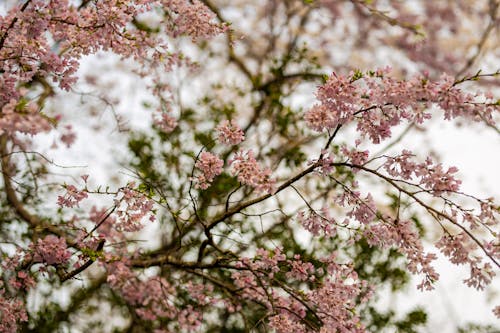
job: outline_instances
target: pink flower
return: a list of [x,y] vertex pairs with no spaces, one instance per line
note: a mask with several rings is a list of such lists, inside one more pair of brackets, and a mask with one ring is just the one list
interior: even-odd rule
[[366,225],[373,221],[376,217],[377,209],[375,203],[371,194],[370,193],[363,199],[357,195],[356,196],[357,205],[349,212],[347,214],[348,217],[351,217],[360,222]]
[[197,188],[206,189],[209,187],[214,178],[218,175],[222,173],[223,161],[216,155],[209,152],[202,152],[199,157],[198,161],[196,162],[195,167],[199,169],[202,173],[195,178]]
[[389,76],[389,70],[385,69],[359,76],[360,73],[352,73],[347,76],[333,74],[324,85],[319,88],[316,94],[319,102],[306,112],[304,118],[308,127],[316,131],[332,130],[338,126],[352,122],[356,122],[356,129],[363,138],[368,137],[372,142],[377,144],[392,136],[392,128],[400,124],[404,121],[421,124],[432,117],[428,111],[431,106],[437,106],[442,110],[446,120],[461,117],[475,121],[480,121],[484,120],[490,124],[494,123],[492,116],[493,109],[489,103],[480,100],[492,101],[488,94],[479,94],[475,95],[461,91],[454,83],[454,79],[449,76],[444,76],[438,81],[430,81],[426,75],[417,75],[408,80],[398,80]]
[[71,185],[67,185],[66,188],[67,193],[63,196],[58,196],[58,199],[57,204],[61,207],[67,207],[72,208],[76,206],[78,207],[80,202],[84,199],[88,197],[88,194],[84,191],[79,191],[75,186]]
[[333,74],[324,85],[319,88],[316,96],[321,103],[314,106],[305,114],[305,119],[308,126],[316,131],[321,131],[325,129],[333,129],[338,125],[344,124],[352,120],[355,112],[359,109],[359,105],[361,101],[360,93],[355,85],[351,81],[349,77],[341,76]]
[[[11,134],[17,132],[33,135],[43,132],[51,131],[52,127],[48,119],[40,114],[37,105],[34,103],[28,103],[23,106],[23,102],[13,98],[1,108],[1,112],[2,116],[0,118],[0,134],[6,133]],[[0,80],[0,87],[2,82]],[[0,91],[1,93],[4,86]]]
[[494,315],[498,318],[500,318],[500,306],[496,306],[493,310]]
[[[346,146],[342,146],[341,149],[342,153],[347,157],[348,157],[352,164],[362,166],[368,161],[369,153],[367,150],[363,151],[359,151],[355,149],[353,149],[349,150]],[[356,171],[357,169],[353,170]]]
[[270,178],[271,172],[270,168],[263,169],[261,168],[254,157],[254,151],[250,150],[245,153],[242,151],[238,152],[234,158],[230,161],[230,165],[232,165],[233,174],[237,176],[239,181],[244,184],[255,188],[257,191],[270,193],[274,192],[275,180]]
[[309,214],[306,218],[305,212],[302,211],[298,213],[297,218],[300,224],[308,231],[314,235],[317,236],[323,233],[328,236],[332,236],[336,234],[336,228],[335,221],[329,214],[326,208],[322,209],[322,215],[321,215],[314,211],[309,211]]
[[67,125],[63,128],[65,128],[65,132],[61,135],[60,140],[64,143],[65,143],[67,148],[69,148],[76,140],[76,134],[72,129],[72,125]]
[[122,195],[120,199],[115,199],[115,204],[117,207],[115,214],[116,214],[116,219],[115,228],[119,231],[133,232],[141,230],[143,227],[143,221],[147,216],[149,221],[154,221],[155,217],[153,209],[154,205],[154,201],[150,199],[143,194],[133,189],[134,184],[130,183],[128,186],[120,190],[121,195]]
[[420,186],[429,190],[429,193],[438,196],[445,192],[457,192],[462,182],[453,175],[459,171],[456,167],[450,167],[445,171],[441,163],[436,164],[428,157],[424,163],[415,163],[412,159],[413,155],[411,151],[404,150],[401,154],[395,157],[388,157],[384,165],[385,170],[393,177],[400,177],[406,180],[410,180],[415,177],[418,181]]
[[234,120],[230,121],[226,120],[217,126],[216,130],[218,133],[218,138],[219,142],[224,144],[231,145],[236,145],[242,142],[245,138],[244,133]]
[[286,333],[290,332],[303,333],[307,332],[305,325],[301,323],[298,319],[300,319],[290,315],[282,314],[280,315],[276,315],[269,318],[269,323],[270,327],[274,328],[277,333]]
[[173,131],[177,126],[177,120],[168,114],[163,112],[159,117],[155,117],[154,122],[155,125],[162,131],[166,133],[169,133]]
[[35,252],[33,258],[36,262],[41,262],[45,263],[49,265],[58,264],[63,264],[67,262],[71,256],[71,252],[67,248],[66,240],[53,235],[49,235],[41,240],[39,239],[35,245]]
[[[24,322],[28,321],[26,306],[20,299],[12,298],[4,298],[4,292],[3,288],[0,288],[0,310],[1,308],[0,332],[17,332],[19,327],[18,326],[18,322]],[[0,283],[0,287],[4,287],[1,285]]]
[[[126,302],[135,307],[135,311],[142,319],[154,321],[160,318],[167,318],[171,319],[179,316],[181,311],[175,307],[170,297],[175,295],[175,290],[166,279],[158,277],[152,277],[145,280],[139,279],[136,272],[132,271],[125,260],[106,263],[106,268],[109,273],[107,278],[107,282],[116,292],[120,293]],[[194,322],[186,318],[186,324],[195,324]]]
[[162,0],[164,8],[168,8],[170,12],[169,16],[173,19],[169,28],[169,33],[175,37],[185,34],[191,36],[193,40],[201,38],[206,38],[220,33],[225,31],[227,27],[216,22],[215,14],[212,13],[207,6],[200,1],[170,0]]

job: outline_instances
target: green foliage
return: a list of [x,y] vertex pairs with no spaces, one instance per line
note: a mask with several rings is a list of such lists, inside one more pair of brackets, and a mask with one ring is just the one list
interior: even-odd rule
[[497,327],[492,326],[494,325],[485,325],[473,323],[470,323],[458,328],[458,333],[500,333],[500,329]]
[[407,314],[405,318],[396,322],[395,325],[399,332],[404,332],[413,333],[417,333],[417,327],[424,325],[427,321],[427,313],[422,309],[418,308],[413,310]]
[[386,330],[400,332],[409,333],[418,333],[420,327],[426,324],[427,320],[427,314],[423,309],[419,308],[412,310],[405,315],[403,319],[398,320],[395,311],[382,312],[370,306],[365,312],[365,319],[369,319],[369,323],[367,326],[368,332],[381,332]]

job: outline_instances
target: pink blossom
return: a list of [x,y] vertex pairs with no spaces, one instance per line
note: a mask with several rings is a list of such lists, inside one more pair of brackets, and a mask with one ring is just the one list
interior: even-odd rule
[[[175,290],[167,280],[158,277],[141,280],[124,260],[104,264],[109,273],[107,280],[111,287],[117,292],[121,294],[125,301],[136,308],[135,312],[143,319],[153,321],[159,318],[165,318],[172,319],[177,317],[181,311],[172,303],[170,298],[175,295]],[[190,324],[194,324],[189,317],[184,319],[186,325]]]
[[500,318],[500,306],[496,306],[493,310],[494,315],[498,318]]
[[465,264],[469,262],[469,252],[474,248],[471,248],[472,245],[466,234],[461,233],[454,236],[448,235],[443,235],[435,244],[436,247],[440,249],[442,253],[448,257],[451,263],[458,265]]
[[196,181],[196,188],[206,189],[209,187],[215,177],[222,173],[223,161],[216,155],[209,152],[202,152],[199,157],[196,163],[195,162],[195,167],[201,171],[201,174],[194,178]]
[[69,148],[76,140],[76,134],[72,129],[72,125],[67,125],[63,128],[65,128],[65,132],[61,135],[60,140],[64,143],[65,143],[67,148]]
[[75,186],[71,185],[66,185],[66,194],[63,196],[58,196],[58,199],[57,204],[62,207],[70,207],[68,208],[78,207],[80,202],[84,199],[88,197],[88,195],[85,191],[81,191],[76,188]]
[[182,34],[186,34],[192,37],[193,40],[212,36],[225,31],[227,27],[216,22],[215,15],[209,10],[205,4],[198,0],[191,1],[177,0],[162,0],[163,5],[170,10],[173,20],[168,28],[170,28],[169,33],[173,35],[174,37]]
[[288,260],[289,268],[290,266],[290,271],[286,273],[286,277],[290,279],[294,279],[300,281],[314,280],[315,267],[309,262],[304,262],[300,260],[300,255],[296,255],[293,260]]
[[328,236],[335,236],[336,232],[335,220],[329,215],[326,206],[322,211],[322,215],[314,211],[309,211],[308,216],[302,211],[297,214],[297,219],[302,226],[308,231],[314,235],[317,236],[323,233]]
[[183,309],[177,314],[177,318],[180,328],[190,332],[194,331],[200,327],[203,319],[203,313],[199,311],[194,309],[192,305],[188,305],[187,309]]
[[5,298],[4,296],[5,290],[2,283],[0,283],[0,310],[1,308],[0,317],[0,332],[17,332],[19,327],[19,323],[28,321],[28,315],[26,310],[26,306],[20,299],[14,298]]
[[173,131],[177,126],[177,120],[173,117],[167,113],[164,112],[163,111],[159,117],[155,117],[154,122],[155,125],[162,131],[166,133],[169,133]]
[[270,193],[274,192],[275,180],[271,178],[271,170],[268,168],[262,169],[254,157],[253,150],[246,151],[248,152],[239,151],[229,163],[232,167],[233,174],[237,176],[239,181],[244,184],[255,188],[257,191]]
[[26,103],[23,101],[19,101],[13,98],[2,107],[0,121],[0,134],[6,133],[11,134],[17,132],[33,135],[43,132],[51,131],[52,127],[48,119],[40,113],[36,104],[34,103]]
[[150,199],[143,194],[133,189],[134,184],[130,183],[119,191],[120,198],[115,199],[116,210],[115,211],[116,221],[114,227],[119,231],[133,232],[141,230],[143,227],[143,221],[146,217],[150,221],[154,221],[155,219],[153,208],[154,204],[154,201]]
[[411,273],[423,275],[423,279],[417,287],[422,290],[429,290],[433,289],[433,284],[439,279],[439,275],[435,270],[432,264],[437,258],[435,254],[431,253],[425,253],[422,242],[412,222],[405,220],[390,223],[386,221],[378,223],[372,223],[368,225],[364,232],[366,238],[370,244],[382,247],[387,247],[394,246],[398,251],[406,256],[408,260],[408,269]]
[[305,114],[305,119],[308,126],[317,131],[321,131],[324,129],[334,129],[339,125],[344,124],[352,120],[354,113],[358,109],[360,102],[360,94],[354,84],[351,82],[349,77],[338,75],[334,73],[323,86],[320,87],[317,92],[317,97],[321,104],[316,105]]
[[[355,149],[348,149],[345,145],[341,147],[342,154],[343,153],[350,160],[352,164],[362,166],[368,161],[369,153],[367,150],[363,151],[359,151]],[[359,170],[355,168],[354,171],[355,171]]]
[[36,262],[40,262],[45,263],[49,265],[59,264],[63,264],[67,262],[71,257],[71,253],[67,247],[66,240],[53,235],[49,235],[44,238],[37,241],[35,245],[34,253],[33,258]]
[[225,120],[217,126],[216,130],[218,133],[218,138],[219,142],[224,144],[231,145],[236,145],[242,142],[245,138],[244,133],[234,120],[229,121]]
[[290,315],[285,315],[276,315],[269,318],[269,323],[270,327],[275,329],[277,333],[288,333],[290,332],[303,333],[307,332],[305,325],[301,323],[298,319]]
[[[10,7],[6,14],[0,18],[0,25],[4,31],[0,53],[0,104],[3,108],[0,123],[1,132],[14,133],[19,132],[33,135],[51,129],[50,121],[40,113],[36,103],[24,103],[19,87],[33,80],[36,75],[58,82],[60,89],[69,90],[77,80],[76,73],[79,67],[79,59],[83,56],[95,53],[100,50],[111,51],[124,57],[137,59],[146,67],[146,59],[163,59],[166,67],[171,66],[172,58],[167,41],[157,34],[150,34],[130,24],[139,16],[160,4],[168,12],[160,24],[167,26],[167,30],[172,36],[189,35],[194,39],[210,37],[226,31],[226,25],[218,22],[214,14],[200,1],[169,0],[155,1],[144,0],[125,2],[117,0],[111,0],[77,8],[71,1],[30,1],[24,6],[19,5]],[[159,125],[164,131],[169,131],[176,126],[171,118],[163,117]],[[69,145],[73,139],[71,134],[63,134],[63,141]],[[52,41],[57,41],[57,48]],[[10,22],[16,22],[11,27]]]
[[364,224],[368,224],[373,221],[376,217],[377,209],[375,203],[371,194],[370,193],[363,199],[360,198],[356,199],[357,205],[346,215]]
[[462,182],[453,175],[459,171],[456,167],[450,167],[445,171],[442,164],[435,164],[429,157],[422,163],[417,163],[412,160],[414,155],[409,150],[404,150],[401,154],[395,157],[388,157],[384,165],[385,170],[393,177],[400,177],[406,180],[410,180],[414,179],[418,181],[418,185],[429,190],[429,192],[436,196],[440,195],[444,192],[457,192]]
[[193,299],[200,305],[206,305],[210,304],[214,302],[213,298],[210,294],[212,293],[214,289],[212,285],[208,284],[201,284],[193,283],[192,281],[188,281],[183,287],[192,299]]
[[[244,258],[236,265],[242,269],[234,272],[232,276],[236,284],[242,291],[242,297],[258,302],[264,302],[268,306],[270,314],[269,325],[278,332],[309,332],[302,320],[306,315],[306,309],[303,304],[287,294],[283,295],[270,287],[267,277],[273,278],[277,272],[283,273],[290,279],[296,279],[300,281],[315,281],[315,274],[327,274],[326,279],[316,287],[306,291],[301,291],[309,307],[314,309],[315,313],[322,322],[321,332],[366,332],[354,310],[359,301],[366,302],[371,294],[371,290],[364,281],[360,281],[357,276],[348,265],[340,265],[335,262],[335,256],[321,260],[327,269],[316,269],[312,263],[302,261],[300,255],[295,255],[288,260],[278,247],[274,255],[270,255],[269,251],[262,249],[258,249],[256,258]],[[268,303],[270,296],[273,300],[272,304]],[[247,267],[251,272],[242,270]]]
[[439,81],[432,81],[422,75],[417,75],[408,80],[398,80],[390,76],[388,70],[379,70],[357,78],[357,73],[352,73],[348,76],[332,74],[326,83],[318,88],[317,95],[318,103],[305,113],[304,119],[309,127],[315,131],[332,130],[339,125],[355,122],[357,130],[363,138],[367,137],[374,143],[378,143],[392,136],[392,128],[402,123],[403,121],[421,123],[431,118],[431,114],[427,112],[431,105],[437,106],[443,111],[445,119],[453,119],[459,117],[476,121],[486,120],[489,124],[493,123],[492,114],[493,108],[487,103],[477,101],[483,98],[488,100],[488,95],[474,95],[461,91],[454,83],[454,79],[449,76],[442,76]]
[[465,279],[464,283],[471,287],[481,290],[492,281],[492,278],[496,275],[489,263],[482,264],[482,260],[478,257],[471,255],[471,253],[479,246],[465,233],[463,232],[452,236],[448,234],[443,235],[439,241],[435,245],[444,255],[448,257],[451,262],[457,265],[463,265],[468,264],[470,269],[470,274],[469,278]]
[[19,290],[23,290],[27,291],[36,286],[36,282],[32,275],[25,271],[21,270],[22,271],[18,271],[17,276],[13,276],[9,281],[9,286]]
[[484,290],[485,287],[491,283],[493,278],[496,275],[492,267],[489,263],[485,263],[481,266],[479,264],[480,260],[473,260],[470,265],[470,274],[469,278],[468,278],[463,281],[467,286],[472,287],[478,290]]
[[333,277],[329,278],[321,287],[310,292],[308,297],[317,308],[317,312],[320,318],[324,322],[320,332],[366,332],[365,327],[361,324],[360,319],[353,310],[356,304],[356,299],[361,293],[364,285],[358,281],[352,283],[348,283],[338,274],[341,272],[335,272]]

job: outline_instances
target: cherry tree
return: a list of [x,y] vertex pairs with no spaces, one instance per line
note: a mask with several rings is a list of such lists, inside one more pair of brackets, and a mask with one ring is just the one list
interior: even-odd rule
[[[432,291],[440,277],[438,254],[469,271],[463,283],[482,292],[491,284],[500,266],[498,204],[493,199],[462,191],[459,168],[441,160],[429,147],[404,145],[438,121],[465,124],[498,135],[498,51],[499,1],[293,0],[242,1],[204,0],[80,0],[4,1],[0,18],[0,150],[2,171],[0,221],[0,332],[112,331],[135,332],[375,332],[386,329],[413,332],[426,322],[426,310],[418,307],[399,314],[376,306],[384,290],[399,293],[413,278],[421,292]],[[81,142],[90,156],[86,167],[58,162],[83,155]],[[113,167],[103,167],[99,161],[111,158]],[[500,318],[500,305],[492,306],[493,314]],[[130,93],[124,91],[124,81],[132,85]]]

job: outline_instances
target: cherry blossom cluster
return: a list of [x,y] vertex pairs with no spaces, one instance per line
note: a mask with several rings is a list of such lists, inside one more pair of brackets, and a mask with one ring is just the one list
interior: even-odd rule
[[17,332],[19,327],[18,324],[20,322],[26,322],[28,319],[27,311],[25,306],[21,300],[16,298],[12,298],[5,295],[4,282],[0,280],[0,309],[2,309],[0,316],[0,332]]
[[[411,221],[401,220],[379,212],[371,193],[363,198],[359,192],[354,190],[358,185],[354,180],[350,189],[344,186],[344,192],[336,197],[335,203],[348,209],[345,220],[340,224],[328,216],[328,210],[323,207],[321,214],[312,210],[306,218],[304,212],[298,213],[298,220],[305,229],[316,235],[321,232],[327,235],[335,235],[337,227],[349,226],[350,230],[356,230],[351,240],[355,241],[362,234],[370,245],[382,248],[394,247],[408,258],[408,270],[415,274],[422,274],[424,278],[418,289],[432,289],[434,283],[440,277],[431,264],[437,257],[432,253],[425,253],[420,237]],[[325,153],[325,160],[331,167],[337,165],[348,165],[354,173],[360,170],[357,166],[362,167],[366,171],[394,184],[398,189],[413,198],[414,188],[418,193],[426,192],[442,199],[450,211],[440,215],[444,220],[462,228],[463,222],[468,222],[473,230],[482,225],[491,227],[495,224],[494,207],[491,201],[475,199],[481,209],[478,215],[462,208],[445,197],[444,194],[458,194],[461,181],[455,178],[456,167],[445,169],[442,164],[433,162],[429,156],[423,163],[414,162],[414,153],[407,150],[393,157],[383,156],[384,163],[379,168],[373,169],[364,166],[368,158],[368,152],[350,150],[342,145],[341,150],[351,163],[337,163]],[[491,242],[483,244],[471,232],[461,232],[453,237],[445,227],[445,235],[435,244],[454,264],[468,264],[470,268],[470,277],[464,281],[468,285],[477,289],[484,289],[484,286],[490,283],[495,273],[490,263],[483,263],[484,258],[472,254],[481,247],[482,251],[494,261],[498,254]],[[423,201],[415,199],[426,209],[439,215],[440,213],[429,208]],[[378,173],[382,167],[389,176]],[[325,169],[319,162],[318,168]]]
[[66,185],[66,193],[62,196],[58,196],[57,204],[61,207],[70,207],[68,208],[78,207],[80,202],[84,199],[88,198],[88,193],[84,190],[79,190],[73,185]]
[[[179,306],[176,287],[163,278],[159,277],[140,278],[130,267],[131,266],[124,259],[117,261],[110,261],[104,264],[109,273],[108,274],[107,280],[111,287],[124,298],[127,303],[135,308],[136,314],[144,320],[155,322],[159,319],[176,319],[177,328],[182,331],[196,331],[200,326],[203,319],[203,313],[189,304],[184,307]],[[210,285],[204,285],[188,282],[183,288],[188,292],[193,303],[201,307],[215,304],[215,300],[208,295],[212,290]],[[158,332],[163,331],[159,327]]]
[[72,125],[68,125],[64,126],[64,131],[60,138],[61,142],[63,142],[66,146],[68,149],[76,140],[76,134],[73,130]]
[[[0,135],[5,133],[10,134],[17,132],[34,135],[41,132],[51,131],[52,127],[51,124],[47,118],[39,113],[38,106],[34,103],[23,100],[19,101],[13,98],[1,108],[2,114],[0,118]],[[2,104],[0,100],[0,107]]]
[[36,282],[32,274],[22,270],[19,270],[16,275],[11,277],[8,281],[8,285],[13,288],[17,290],[29,290],[36,286]]
[[209,187],[215,177],[222,173],[223,161],[216,155],[209,152],[202,152],[199,156],[198,160],[196,161],[195,166],[201,173],[195,179],[197,188],[206,189]]
[[43,239],[39,239],[35,244],[34,249],[33,260],[36,262],[46,263],[48,265],[63,264],[67,263],[71,256],[71,253],[68,249],[65,238],[59,237],[52,235],[46,235]]
[[[356,307],[360,302],[365,302],[371,296],[371,290],[364,281],[360,281],[356,274],[349,265],[340,265],[336,263],[335,255],[323,259],[321,267],[316,267],[309,262],[302,261],[300,255],[295,255],[289,260],[280,249],[276,248],[273,253],[263,249],[258,249],[254,259],[244,258],[236,265],[242,269],[232,273],[236,285],[244,290],[241,297],[266,305],[271,315],[269,322],[270,326],[278,332],[312,332],[316,331],[325,332],[366,332],[356,313]],[[285,273],[289,284],[293,281],[310,282],[309,287],[299,291],[295,294],[288,289],[288,293],[280,293],[280,284],[277,273]],[[307,313],[320,323],[318,328],[306,319]]]
[[198,0],[191,1],[179,0],[161,0],[162,5],[169,10],[173,14],[174,18],[172,22],[170,22],[168,32],[174,37],[185,34],[189,35],[194,39],[210,37],[221,33],[227,30],[227,26],[220,24],[216,22],[215,14],[210,11],[205,4]]
[[405,220],[392,221],[388,216],[384,216],[380,221],[373,222],[360,229],[363,235],[370,245],[385,248],[393,247],[407,257],[408,262],[407,266],[409,271],[414,274],[419,274],[423,275],[423,280],[418,286],[419,289],[423,289],[430,290],[434,288],[433,284],[439,279],[439,275],[432,266],[432,262],[437,258],[435,254],[424,252],[423,244],[412,222]]
[[444,119],[451,119],[461,117],[475,121],[485,120],[492,123],[492,112],[500,107],[493,102],[489,94],[473,94],[462,91],[455,83],[453,78],[445,75],[438,81],[433,81],[422,75],[416,76],[407,81],[395,79],[389,75],[391,69],[382,69],[365,75],[359,72],[353,73],[347,76],[333,74],[324,85],[319,88],[316,94],[320,103],[313,106],[305,115],[306,124],[315,131],[332,130],[338,126],[346,124],[356,120],[356,128],[362,137],[367,137],[374,143],[378,143],[392,136],[391,129],[404,121],[421,123],[433,115],[427,111],[433,106],[439,107],[444,113]]
[[[48,266],[66,265],[69,261],[72,255],[68,247],[64,238],[53,235],[47,235],[43,239],[39,239],[34,243],[30,244],[27,250],[18,248],[15,255],[2,261],[0,268],[2,279],[0,283],[0,332],[17,332],[19,328],[19,323],[28,322],[28,316],[26,305],[23,300],[14,296],[18,290],[25,294],[36,286],[35,274],[29,269],[32,264],[43,264],[39,268],[39,272],[47,272]],[[3,281],[8,282],[5,285]]]
[[308,215],[303,211],[299,212],[297,215],[297,219],[300,224],[308,231],[312,234],[316,236],[323,234],[327,236],[333,236],[337,233],[335,220],[330,215],[328,211],[327,207],[323,207],[320,213],[313,210],[309,210]]
[[176,128],[178,124],[176,119],[169,114],[163,111],[160,115],[154,118],[154,124],[162,131],[166,133],[170,133],[171,132]]
[[[467,222],[473,230],[480,226],[491,227],[496,224],[495,211],[495,206],[491,200],[473,199],[480,205],[480,214],[473,214],[471,210],[465,210],[445,197],[445,194],[460,194],[459,189],[461,182],[453,175],[458,171],[454,166],[445,170],[441,163],[436,164],[428,156],[423,164],[414,161],[415,156],[411,151],[403,150],[403,152],[393,157],[387,156],[383,157],[385,161],[382,166],[390,177],[383,176],[375,170],[364,169],[372,173],[401,186],[400,190],[411,196],[413,192],[409,188],[413,187],[417,189],[417,193],[426,192],[443,199],[447,209],[440,215],[446,221],[465,230],[463,226]],[[381,247],[394,246],[407,256],[409,263],[408,267],[411,272],[424,274],[425,278],[418,288],[425,289],[432,289],[433,282],[437,280],[438,276],[431,264],[436,257],[433,253],[425,254],[419,236],[415,231],[412,222],[396,220],[383,214],[378,213],[374,202],[370,195],[363,200],[356,191],[347,191],[335,202],[344,207],[346,203],[355,207],[346,215],[366,225],[363,234],[370,244]],[[453,235],[444,227],[444,236],[434,245],[456,265],[467,264],[470,268],[470,277],[463,281],[468,285],[477,289],[484,289],[485,285],[490,283],[495,273],[490,263],[484,262],[485,258],[472,254],[480,249],[494,261],[499,255],[493,242],[482,243],[473,233],[464,231]],[[381,221],[374,222],[377,215]],[[424,208],[429,209],[421,200]],[[353,167],[363,164],[356,163]],[[331,160],[332,165],[336,164]]]
[[242,142],[245,138],[244,133],[234,120],[229,121],[225,120],[217,126],[216,130],[218,134],[218,141],[223,144],[230,145],[236,145]]
[[[2,17],[0,23],[3,31],[0,52],[0,66],[7,75],[8,82],[27,82],[37,75],[44,76],[49,75],[60,84],[61,88],[68,89],[75,81],[74,75],[78,68],[78,58],[84,55],[90,54],[102,49],[106,50],[111,49],[115,52],[127,56],[139,56],[145,49],[136,47],[142,45],[149,45],[152,41],[147,35],[138,30],[125,29],[135,16],[146,10],[146,5],[153,1],[132,1],[127,4],[114,0],[106,4],[96,2],[82,8],[76,7],[66,0],[49,1],[43,0],[31,0],[11,8],[6,16]],[[3,96],[16,97],[15,86],[11,86],[12,90],[2,91]],[[51,48],[51,39],[59,42],[59,49]],[[58,50],[66,50],[60,54]]]
[[111,287],[122,295],[125,300],[131,305],[137,307],[136,312],[140,317],[146,320],[156,320],[158,317],[163,318],[175,318],[177,311],[172,301],[172,296],[175,295],[175,290],[167,281],[162,278],[149,278],[142,282],[124,261],[116,261],[105,265],[109,272],[107,280]]
[[33,278],[36,271],[32,272],[29,268],[34,264],[42,264],[37,266],[39,272],[48,272],[49,274],[53,273],[47,269],[50,266],[63,266],[67,267],[73,254],[68,246],[65,238],[52,235],[48,235],[43,238],[36,240],[36,242],[30,244],[27,249],[20,248],[16,251],[15,255],[3,261],[0,267],[3,270],[4,278],[10,275],[9,282],[9,287],[27,291],[36,286],[36,280]]
[[[91,1],[79,7],[69,0],[48,1],[44,0],[28,0],[11,7],[5,16],[0,16],[0,104],[3,114],[0,120],[2,131],[16,131],[33,134],[50,130],[50,123],[33,104],[21,107],[22,92],[18,87],[24,83],[41,81],[45,87],[49,87],[48,78],[59,83],[60,88],[67,90],[78,80],[75,75],[79,67],[79,59],[83,56],[95,53],[100,50],[111,51],[126,58],[132,58],[146,66],[146,59],[170,59],[168,42],[158,34],[153,34],[138,28],[132,24],[141,14],[161,8],[170,13],[164,15],[161,23],[170,35],[188,35],[195,39],[212,36],[227,30],[226,26],[216,22],[214,15],[201,1],[169,0],[140,0],[130,1],[112,0],[104,2]],[[163,117],[161,123],[163,128],[168,131],[176,126],[170,118]],[[171,66],[170,61],[164,61],[166,68]]]
[[437,196],[441,195],[444,192],[458,192],[461,182],[453,176],[459,170],[455,167],[450,167],[445,171],[441,163],[435,164],[430,157],[427,157],[424,163],[417,163],[412,160],[414,156],[410,150],[403,150],[401,154],[394,157],[387,157],[384,168],[391,177],[399,177],[405,180],[411,180],[415,177],[418,181],[418,185],[427,189],[432,193]]
[[155,216],[153,211],[154,205],[154,201],[147,197],[145,195],[134,189],[134,183],[130,183],[125,187],[120,190],[118,196],[115,200],[115,204],[116,210],[115,209],[116,222],[114,226],[118,231],[134,232],[140,230],[144,227],[143,220],[147,218],[151,222],[155,220]]
[[340,206],[345,206],[347,200],[347,204],[353,207],[347,214],[348,217],[353,219],[365,225],[370,223],[375,220],[377,211],[375,202],[371,194],[369,192],[363,199],[360,192],[356,191],[347,191],[338,196],[336,201]]
[[[278,305],[283,305],[283,308],[293,313],[294,318],[294,322],[300,325],[300,319],[305,316],[305,310],[304,306],[291,297],[286,297],[280,294],[278,289],[273,287],[273,281],[276,277],[276,273],[286,272],[291,273],[287,268],[287,263],[293,262],[293,260],[288,261],[280,248],[275,248],[273,253],[263,249],[257,249],[255,258],[244,257],[234,266],[239,269],[231,274],[235,285],[242,290],[239,296],[245,299],[261,304],[265,304],[266,308],[271,309]],[[298,264],[293,267],[293,274],[300,276],[306,280],[309,280],[309,275],[304,276],[299,273],[306,273],[310,271],[310,267]],[[313,279],[314,272],[311,272],[311,279]]]
[[326,83],[318,89],[317,98],[321,103],[316,105],[305,114],[305,119],[308,126],[312,129],[319,132],[325,129],[335,129],[338,125],[342,125],[352,120],[354,114],[359,108],[360,99],[358,89],[349,77],[345,76],[338,76],[334,73]]
[[354,233],[350,238],[350,242],[358,241],[362,235],[371,246],[376,246],[380,248],[394,248],[407,257],[409,271],[415,274],[420,274],[424,277],[418,289],[433,289],[433,284],[438,280],[439,275],[431,264],[436,258],[435,254],[425,253],[422,242],[411,221],[393,219],[389,216],[378,212],[375,202],[370,193],[363,197],[359,191],[347,190],[335,198],[336,204],[347,209],[345,220],[340,223],[331,217],[326,207],[321,208],[321,214],[315,211],[310,211],[307,217],[304,212],[299,212],[297,219],[305,229],[316,235],[322,233],[327,236],[332,237],[337,234],[337,229],[347,227]]
[[407,268],[414,274],[420,274],[424,275],[422,282],[416,287],[419,289],[424,290],[430,290],[434,288],[434,283],[439,279],[439,275],[431,263],[438,258],[434,253],[425,253],[422,241],[412,221],[405,220],[395,221],[393,226],[389,228],[395,231],[389,237],[386,235],[386,239],[392,239],[399,251],[406,255],[408,262]]
[[451,263],[458,265],[464,265],[468,264],[470,268],[470,277],[463,281],[469,286],[479,290],[483,290],[485,286],[491,283],[492,279],[495,275],[492,266],[488,263],[483,263],[481,258],[473,255],[474,251],[478,248],[477,244],[473,242],[469,236],[463,232],[454,235],[448,234],[443,235],[435,245],[444,255],[448,257]]
[[271,178],[271,170],[268,168],[262,169],[256,160],[253,152],[251,149],[245,152],[241,151],[237,152],[233,158],[228,162],[232,167],[232,171],[234,175],[237,175],[238,180],[243,184],[253,187],[258,191],[272,193],[274,190],[276,180]]
[[[359,151],[356,149],[349,149],[344,144],[341,148],[341,151],[345,157],[347,157],[352,164],[363,166],[368,160],[369,154],[369,150]],[[352,169],[355,173],[358,169]]]

